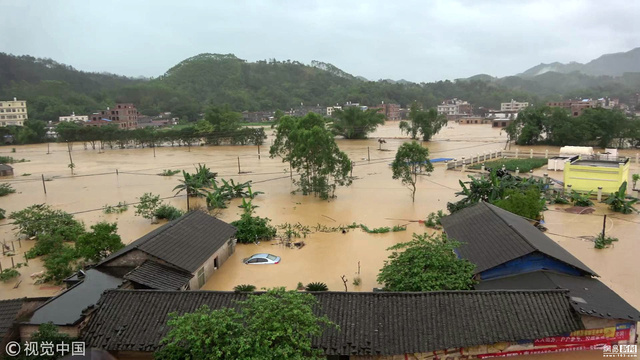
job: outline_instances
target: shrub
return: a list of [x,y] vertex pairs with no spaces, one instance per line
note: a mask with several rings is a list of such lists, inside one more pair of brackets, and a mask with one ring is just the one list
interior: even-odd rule
[[566,197],[560,194],[557,194],[549,200],[549,204],[568,204],[571,202]]
[[625,214],[629,214],[635,212],[639,212],[633,206],[639,199],[633,199],[627,200],[626,197],[627,183],[626,181],[622,183],[617,192],[611,194],[604,202],[609,206],[611,210]]
[[355,286],[359,286],[361,283],[361,278],[359,276],[355,276],[357,277],[354,277],[353,281],[353,285]]
[[72,274],[74,270],[73,267],[78,256],[76,251],[74,248],[67,245],[63,245],[58,247],[51,253],[45,257],[44,266],[46,270],[44,278],[44,282],[51,282],[59,283]]
[[135,215],[151,220],[154,216],[157,209],[162,203],[159,195],[154,195],[151,193],[144,193],[139,199],[139,203],[135,206],[136,210]]
[[116,205],[112,206],[107,204],[108,205],[103,206],[103,213],[107,214],[111,214],[118,213],[116,214],[122,213],[128,210],[128,204],[125,202],[120,202]]
[[590,197],[593,191],[590,191],[590,192],[586,194],[582,194],[574,190],[572,190],[570,196],[570,200],[573,204],[575,206],[587,207],[592,206],[594,205],[592,201],[591,202]]
[[0,272],[0,281],[5,282],[16,277],[20,276],[20,273],[16,270],[12,268],[7,268],[9,269],[5,269]]
[[4,209],[0,208],[0,220],[1,220],[5,218],[5,215],[6,211]]
[[106,257],[110,254],[124,247],[120,237],[117,233],[117,223],[101,222],[91,226],[92,232],[87,232],[79,237],[76,243],[76,248],[78,255],[90,261],[97,262]]
[[315,291],[328,291],[328,287],[325,283],[321,282],[313,282],[306,285],[305,290],[310,292]]
[[425,226],[432,228],[440,228],[442,224],[441,225],[441,220],[445,215],[442,209],[437,211],[439,212],[435,213],[434,212],[430,213],[425,221]]
[[242,284],[234,287],[234,291],[237,292],[244,292],[246,293],[255,291],[256,287],[254,285],[248,284]]
[[545,209],[546,200],[541,197],[538,189],[533,187],[524,192],[517,190],[507,190],[503,199],[495,201],[493,204],[503,209],[515,214],[531,220],[539,220],[541,212]]
[[297,287],[296,286],[297,290],[304,290],[305,288],[304,284],[302,282],[298,282]]
[[170,221],[174,220],[184,215],[183,211],[173,206],[165,204],[163,204],[155,211],[155,215],[157,219],[166,219]]
[[60,247],[63,245],[64,241],[61,235],[57,234],[43,234],[38,237],[35,246],[25,253],[25,255],[28,259],[32,259],[36,257],[46,255],[52,253],[55,249]]
[[0,197],[3,196],[5,196],[12,193],[15,193],[16,191],[17,190],[13,189],[11,185],[7,183],[2,183],[4,184],[0,184]]
[[270,220],[269,218],[262,218],[257,216],[253,216],[254,208],[250,199],[249,201],[243,198],[241,207],[244,209],[240,219],[231,223],[231,225],[235,226],[237,229],[236,237],[238,242],[243,243],[253,243],[259,240],[271,240],[276,236],[277,229],[269,224]]
[[166,169],[161,173],[157,175],[162,176],[172,176],[178,173],[180,173],[180,170],[174,170]]
[[11,213],[9,217],[20,233],[30,237],[45,234],[57,234],[63,237],[63,241],[73,241],[85,231],[82,223],[74,219],[72,215],[66,212],[60,210],[56,210],[45,204],[39,204],[31,206],[19,211]]
[[23,159],[14,159],[13,157],[7,156],[0,156],[0,163],[5,164],[10,164],[17,163],[26,162],[29,160]]
[[[505,170],[513,172],[518,168],[521,173],[528,173],[530,170],[544,166],[548,163],[547,159],[528,158],[526,159],[504,159],[489,161],[485,162],[485,169],[502,169],[503,164],[505,166]],[[477,163],[468,167],[471,169],[481,169],[481,163]]]
[[601,233],[596,236],[594,244],[594,248],[599,249],[603,249],[610,246],[614,242],[619,240],[616,238],[605,236],[607,237],[603,237],[602,233]]

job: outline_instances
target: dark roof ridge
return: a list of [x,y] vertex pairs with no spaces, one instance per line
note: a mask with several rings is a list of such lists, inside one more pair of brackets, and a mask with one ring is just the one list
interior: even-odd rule
[[[370,295],[372,294],[384,296],[422,295],[457,294],[468,294],[507,293],[564,293],[569,291],[566,289],[501,289],[497,290],[448,290],[436,291],[414,292],[388,292],[384,291],[370,292],[355,292],[333,291],[321,291],[309,292],[305,291],[302,293],[319,294],[335,294],[354,295],[358,296],[363,295]],[[176,290],[133,289],[125,289],[118,288],[114,289],[107,289],[103,293],[116,292],[125,292],[140,293],[144,292],[161,293],[211,293],[232,294],[239,293],[234,291],[202,290],[190,290],[186,291]],[[263,294],[267,291],[256,291],[249,293],[241,293],[244,294]]]

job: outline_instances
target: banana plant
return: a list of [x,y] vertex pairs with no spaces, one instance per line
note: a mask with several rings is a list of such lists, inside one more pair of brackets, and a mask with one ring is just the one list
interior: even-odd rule
[[639,200],[635,198],[627,200],[627,194],[626,196],[627,187],[627,183],[626,181],[621,184],[618,191],[611,194],[604,202],[609,205],[610,209],[616,212],[620,212],[624,214],[628,214],[639,211],[632,206]]

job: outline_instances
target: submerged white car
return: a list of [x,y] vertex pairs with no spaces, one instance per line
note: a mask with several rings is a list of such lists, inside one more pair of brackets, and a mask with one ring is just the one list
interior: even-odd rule
[[246,258],[242,261],[246,264],[253,265],[258,265],[277,264],[280,262],[281,258],[277,256],[270,254],[262,253],[260,254],[255,254],[248,258]]

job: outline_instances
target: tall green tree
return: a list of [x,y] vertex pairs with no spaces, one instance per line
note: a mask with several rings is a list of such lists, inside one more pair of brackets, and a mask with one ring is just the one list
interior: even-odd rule
[[318,306],[318,302],[313,295],[295,291],[286,291],[283,287],[269,290],[263,294],[249,295],[245,300],[236,302],[234,309],[226,308],[211,311],[206,305],[199,307],[195,312],[183,314],[172,313],[167,324],[171,329],[162,341],[163,347],[153,355],[157,359],[265,359],[320,359],[323,355],[321,351],[312,347],[312,338],[320,336],[327,327],[334,326],[327,317],[315,315],[313,309]]
[[411,190],[412,201],[415,201],[416,186],[418,173],[423,172],[433,172],[433,166],[429,160],[429,153],[427,148],[421,146],[418,142],[412,141],[412,142],[402,144],[398,149],[395,159],[392,164],[393,179],[400,179],[402,183]]
[[91,226],[91,232],[87,232],[81,235],[76,242],[76,249],[79,256],[93,262],[98,262],[112,253],[124,247],[120,237],[117,233],[117,223],[101,222]]
[[354,106],[341,110],[336,110],[333,115],[334,119],[331,128],[334,134],[342,136],[347,139],[362,139],[366,138],[368,134],[374,131],[378,125],[384,124],[384,115],[378,112],[378,109],[373,109],[361,110],[359,107]]
[[232,111],[228,105],[225,105],[221,107],[213,106],[208,108],[205,114],[205,120],[209,122],[213,126],[213,130],[220,133],[225,133],[232,132],[236,130],[240,127],[240,123],[242,116],[240,113]]
[[412,139],[417,139],[419,133],[422,137],[422,141],[429,141],[433,135],[437,134],[447,123],[446,115],[438,114],[436,108],[431,108],[426,111],[421,110],[417,103],[415,101],[411,106],[409,117],[411,122],[403,121],[400,122],[399,126],[401,130],[411,136]]
[[333,198],[336,186],[349,186],[352,181],[349,175],[351,168],[351,162],[347,155],[339,149],[331,132],[326,129],[324,120],[319,114],[310,113],[301,118],[288,116],[282,117],[276,128],[276,137],[270,149],[270,157],[280,156],[284,162],[289,162],[292,168],[296,170],[300,176],[300,180],[294,180],[301,192],[305,195],[313,194],[323,199]]
[[393,251],[378,274],[377,281],[384,285],[384,289],[388,291],[411,291],[415,292],[449,290],[470,290],[475,283],[473,277],[475,265],[465,259],[458,258],[454,250],[460,246],[460,243],[452,239],[448,239],[445,234],[435,235],[422,234],[424,235],[413,234],[413,239],[408,242],[397,244],[387,249]]

